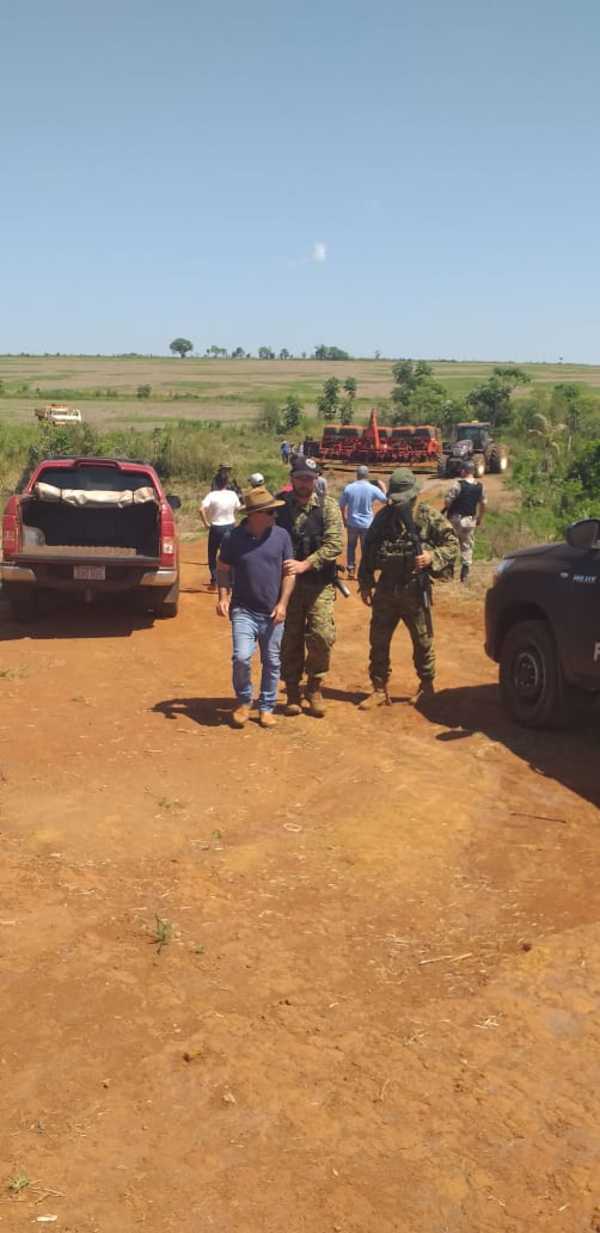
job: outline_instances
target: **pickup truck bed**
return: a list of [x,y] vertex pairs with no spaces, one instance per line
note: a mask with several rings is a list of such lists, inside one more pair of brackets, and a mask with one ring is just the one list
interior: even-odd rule
[[3,520],[4,563],[0,564],[0,573],[15,614],[29,620],[35,609],[35,598],[38,591],[79,592],[89,603],[97,593],[137,591],[142,606],[162,616],[174,616],[177,610],[178,576],[177,546],[172,511],[151,466],[105,459],[76,459],[72,460],[49,460],[37,468],[23,493],[10,498]]

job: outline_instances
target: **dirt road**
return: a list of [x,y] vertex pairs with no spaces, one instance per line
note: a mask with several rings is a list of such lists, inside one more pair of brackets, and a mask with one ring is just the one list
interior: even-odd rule
[[31,637],[4,618],[0,682],[2,1081],[0,1229],[20,1233],[48,1214],[63,1233],[506,1233],[600,1230],[599,1021],[600,945],[598,733],[533,734],[513,728],[499,711],[495,668],[483,654],[481,597],[452,583],[435,598],[440,694],[425,713],[404,701],[415,683],[405,636],[396,636],[393,708],[368,716],[354,706],[365,686],[367,613],[356,598],[337,604],[339,630],[326,720],[281,718],[273,733],[228,727],[230,634],[204,589],[203,547],[187,544],[182,611],[177,621],[149,624],[120,615],[77,609],[42,621]]

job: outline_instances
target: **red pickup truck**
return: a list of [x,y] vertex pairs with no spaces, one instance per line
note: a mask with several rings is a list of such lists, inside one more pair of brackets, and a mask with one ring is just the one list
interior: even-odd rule
[[0,574],[4,593],[17,619],[28,620],[35,616],[39,591],[46,590],[77,593],[90,603],[100,593],[137,594],[141,606],[161,617],[175,617],[178,606],[179,580],[178,546],[173,510],[180,506],[179,498],[165,495],[156,471],[148,464],[104,458],[60,458],[45,460],[37,465],[21,492],[10,497],[3,516],[2,535],[3,553]]

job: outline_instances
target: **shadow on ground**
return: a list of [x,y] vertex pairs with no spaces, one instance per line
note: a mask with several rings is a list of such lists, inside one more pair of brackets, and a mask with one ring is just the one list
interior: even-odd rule
[[173,720],[179,717],[185,717],[202,726],[209,727],[215,727],[225,724],[231,727],[232,698],[198,697],[190,698],[175,698],[159,702],[152,709],[154,713],[162,714],[167,720]]
[[430,722],[446,726],[446,731],[437,734],[436,741],[450,742],[467,738],[474,733],[483,733],[491,740],[501,743],[526,762],[538,773],[559,782],[596,806],[600,806],[600,782],[598,737],[599,721],[597,717],[589,720],[587,724],[568,731],[529,730],[512,722],[500,705],[498,686],[490,684],[441,690],[433,699],[419,704],[418,709]]
[[7,610],[0,612],[0,641],[37,640],[63,640],[120,637],[129,637],[137,630],[151,628],[156,618],[150,613],[136,612],[126,606],[115,608],[113,598],[113,605],[97,603],[91,606],[70,603],[39,615],[36,619],[29,622],[16,622]]

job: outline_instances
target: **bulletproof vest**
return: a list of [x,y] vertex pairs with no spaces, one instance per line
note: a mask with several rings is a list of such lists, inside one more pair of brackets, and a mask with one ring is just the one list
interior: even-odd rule
[[[277,523],[290,534],[296,560],[302,561],[308,558],[322,546],[325,528],[323,504],[323,499],[319,499],[319,504],[310,508],[301,528],[294,521],[292,515],[293,494],[287,493],[280,493],[278,498],[284,501],[284,506],[279,508],[277,512]],[[320,569],[310,571],[311,579],[320,580],[332,572],[331,565],[327,564]]]
[[478,505],[482,499],[483,491],[483,487],[481,483],[470,483],[464,480],[460,480],[460,491],[456,498],[452,501],[448,509],[448,514],[452,517],[459,516],[463,517],[468,516],[475,516]]

